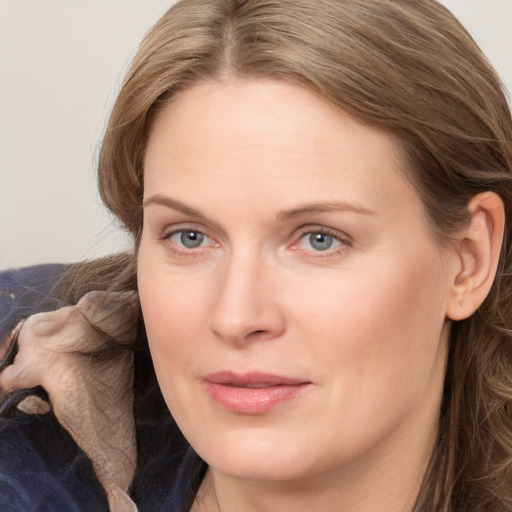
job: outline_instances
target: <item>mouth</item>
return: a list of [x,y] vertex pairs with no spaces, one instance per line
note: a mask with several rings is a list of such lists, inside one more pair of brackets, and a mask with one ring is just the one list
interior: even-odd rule
[[241,374],[230,372],[218,372],[206,376],[202,379],[207,393],[214,403],[231,412],[250,415],[263,414],[296,397],[310,387],[312,383],[305,380],[257,372],[253,372]]

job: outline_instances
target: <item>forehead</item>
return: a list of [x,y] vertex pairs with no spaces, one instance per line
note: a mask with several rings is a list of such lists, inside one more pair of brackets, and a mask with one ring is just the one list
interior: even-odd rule
[[[195,85],[178,94],[158,116],[152,128],[146,153],[145,168],[159,167],[157,160],[162,157],[175,157],[190,152],[197,157],[208,152],[218,153],[227,148],[240,151],[261,151],[270,156],[275,152],[289,152],[290,158],[294,153],[298,159],[309,154],[324,160],[335,155],[339,165],[355,165],[362,149],[366,160],[372,153],[381,158],[384,154],[395,161],[397,169],[400,165],[399,146],[392,136],[380,129],[364,125],[306,89],[283,82],[270,79],[238,80],[226,83],[204,82]],[[357,145],[353,144],[357,140],[361,142]]]
[[239,80],[227,83],[209,82],[200,83],[179,94],[158,116],[151,132],[145,158],[145,197],[163,193],[194,202],[215,204],[213,190],[224,205],[226,198],[236,207],[264,201],[272,202],[351,201],[366,207],[365,202],[376,200],[381,203],[396,202],[396,195],[411,198],[411,189],[402,174],[398,142],[384,130],[366,125],[334,107],[308,90],[281,81],[279,80]]

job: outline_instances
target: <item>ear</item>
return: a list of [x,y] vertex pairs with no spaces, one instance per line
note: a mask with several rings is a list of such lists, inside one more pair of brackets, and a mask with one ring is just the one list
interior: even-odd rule
[[484,192],[473,197],[468,206],[469,220],[463,230],[459,233],[455,247],[457,262],[447,307],[447,317],[453,320],[462,320],[472,315],[486,298],[491,288],[495,276],[500,254],[503,238],[505,218],[504,207],[502,200],[497,194],[490,192]]

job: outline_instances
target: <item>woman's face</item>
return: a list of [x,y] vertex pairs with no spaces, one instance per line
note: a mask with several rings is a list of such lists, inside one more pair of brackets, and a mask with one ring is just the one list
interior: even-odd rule
[[441,250],[431,236],[420,199],[401,173],[398,146],[388,134],[362,124],[303,89],[275,80],[200,83],[180,94],[160,115],[151,133],[145,161],[144,223],[139,255],[139,292],[157,377],[169,408],[190,443],[215,471],[243,479],[293,480],[329,473],[351,474],[363,467],[407,467],[407,463],[425,464],[434,443],[443,382],[448,326],[445,313],[453,276],[450,250]]

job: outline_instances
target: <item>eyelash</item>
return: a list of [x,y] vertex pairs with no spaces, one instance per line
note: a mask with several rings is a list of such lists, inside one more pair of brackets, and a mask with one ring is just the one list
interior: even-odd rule
[[[341,236],[339,232],[324,227],[316,226],[306,226],[300,230],[293,243],[289,245],[290,250],[305,252],[309,253],[310,257],[324,257],[335,256],[347,250],[353,244],[347,235]],[[201,256],[205,249],[218,247],[220,245],[213,238],[207,235],[204,231],[190,227],[184,227],[174,230],[163,235],[160,239],[163,242],[169,242],[167,248],[171,253],[188,257]],[[318,235],[331,238],[338,245],[334,248],[329,247],[324,250],[305,249],[300,246],[303,239],[314,235]],[[185,233],[194,234],[209,240],[209,243],[193,248],[180,247],[178,244],[172,241],[173,237],[179,234],[182,238]]]
[[[291,244],[290,248],[295,251],[304,251],[310,253],[312,257],[319,258],[336,256],[346,251],[352,245],[352,241],[348,235],[341,234],[337,231],[329,229],[325,227],[317,226],[308,226],[302,228],[296,238],[296,241]],[[328,247],[324,250],[310,250],[301,248],[301,243],[306,237],[310,237],[314,235],[319,235],[330,238],[338,244],[335,248]]]
[[[167,233],[163,235],[160,239],[163,242],[169,242],[166,247],[170,252],[179,256],[181,255],[189,257],[200,256],[205,248],[218,246],[219,245],[213,238],[209,236],[201,230],[191,227],[186,227],[186,226]],[[200,246],[196,248],[179,247],[176,243],[173,243],[172,238],[177,235],[183,236],[186,233],[198,235],[210,240],[210,242],[204,246]]]

